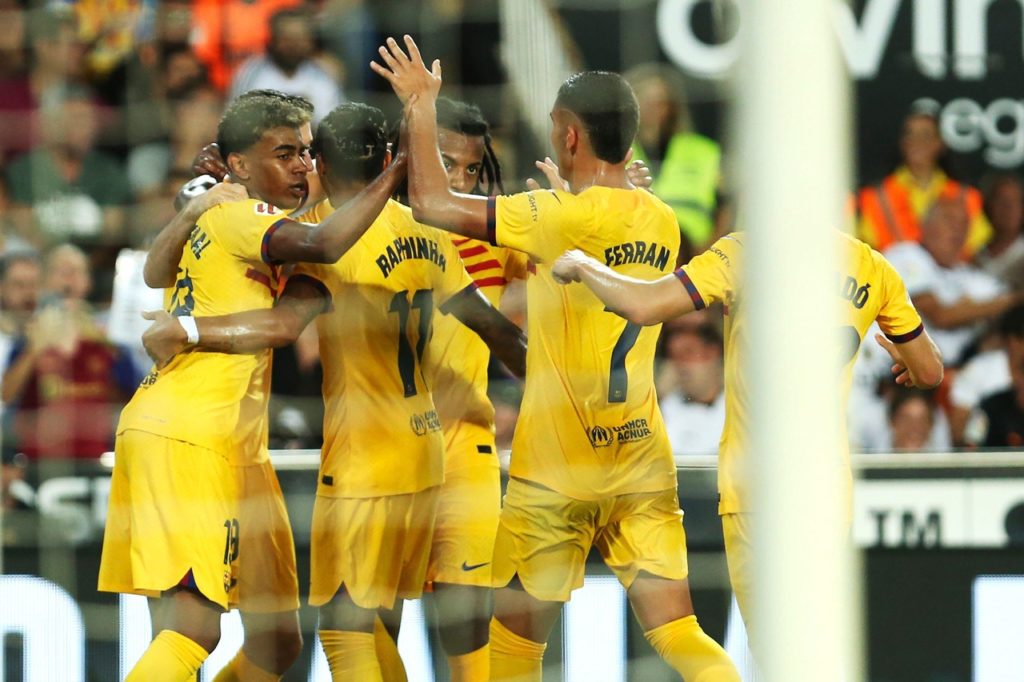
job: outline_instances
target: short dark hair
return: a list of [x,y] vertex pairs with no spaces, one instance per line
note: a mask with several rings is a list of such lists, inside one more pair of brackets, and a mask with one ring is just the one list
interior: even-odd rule
[[887,415],[889,422],[893,419],[903,405],[915,400],[922,400],[928,405],[930,417],[934,423],[934,394],[932,391],[915,387],[901,387],[896,388],[891,395],[887,411]]
[[623,161],[637,133],[639,121],[638,103],[631,87],[620,74],[602,71],[586,71],[570,76],[559,89],[555,104],[556,108],[563,108],[573,113],[582,121],[597,159],[611,163],[618,163]]
[[316,28],[313,22],[313,18],[309,11],[300,6],[282,9],[272,14],[269,18],[269,34],[271,39],[275,38],[280,28],[280,24],[284,21],[291,19],[300,19],[305,21],[315,35]]
[[483,138],[485,151],[479,183],[485,195],[504,194],[500,165],[493,150],[489,124],[478,107],[473,104],[444,97],[439,97],[436,102],[437,127],[467,136]]
[[305,97],[286,93],[272,89],[253,89],[245,92],[239,95],[238,99],[254,97],[266,97],[275,98],[295,106],[307,114],[307,121],[312,119],[314,111],[314,106],[310,100]]
[[380,109],[363,103],[349,102],[336,107],[319,124],[313,140],[313,154],[324,158],[330,165],[332,172],[345,179],[369,181],[381,173],[388,149],[388,135],[386,119]]
[[241,152],[252,146],[269,130],[280,127],[298,128],[309,120],[309,114],[291,101],[266,94],[255,94],[250,96],[240,97],[227,106],[218,126],[217,143],[224,160],[232,153]]

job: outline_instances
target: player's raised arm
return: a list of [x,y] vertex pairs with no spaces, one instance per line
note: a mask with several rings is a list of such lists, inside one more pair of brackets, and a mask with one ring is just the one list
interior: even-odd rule
[[223,182],[192,198],[158,234],[148,252],[143,272],[144,281],[150,288],[163,288],[173,286],[176,279],[178,266],[183,249],[195,224],[203,213],[215,206],[228,201],[236,201],[248,198],[247,190],[242,185]]
[[876,340],[890,355],[894,363],[891,369],[897,384],[928,389],[937,387],[942,382],[944,371],[941,354],[934,342],[922,326],[921,333],[914,338],[904,342],[895,343],[880,334],[876,334]]
[[405,105],[405,116],[410,142],[409,199],[415,220],[482,241],[488,241],[488,203],[487,198],[457,193],[451,191],[438,147],[435,103],[441,83],[441,64],[435,59],[430,70],[426,68],[415,42],[406,35],[404,41],[409,52],[408,56],[393,38],[389,38],[386,45],[379,48],[380,55],[386,66],[371,61],[371,68],[387,80]]
[[306,278],[300,276],[290,278],[283,294],[273,308],[209,317],[174,317],[163,311],[146,312],[143,316],[155,322],[143,334],[143,344],[147,352],[158,366],[163,366],[175,355],[190,347],[209,351],[227,353],[248,353],[284,346],[294,342],[309,323],[326,308],[329,303],[324,291]]
[[406,175],[408,163],[407,146],[400,143],[396,156],[384,171],[351,199],[339,207],[318,225],[311,228],[306,224],[293,221],[285,221],[271,235],[268,247],[268,254],[273,261],[283,262],[334,263],[343,256],[375,220]]
[[487,345],[493,354],[518,378],[525,378],[527,337],[524,332],[492,306],[483,294],[474,287],[466,289],[447,300],[442,307],[442,311],[452,315],[477,334]]
[[571,250],[562,255],[552,266],[552,275],[561,283],[582,282],[612,311],[635,324],[654,325],[695,310],[695,304],[676,275],[668,275],[654,281],[645,281],[622,275],[578,250]]

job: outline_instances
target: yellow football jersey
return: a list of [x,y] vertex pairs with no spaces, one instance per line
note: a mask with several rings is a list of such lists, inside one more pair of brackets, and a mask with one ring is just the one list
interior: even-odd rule
[[[233,464],[253,464],[267,460],[267,406],[270,390],[270,350],[240,355],[188,350],[174,357],[163,369],[151,371],[122,412],[117,432],[138,430],[194,444],[225,454]],[[212,316],[273,307],[279,284],[279,267],[270,261],[266,249],[273,231],[288,219],[280,209],[252,199],[218,205],[201,216],[183,251],[176,282],[166,297],[171,315]]]
[[337,263],[329,265],[298,264],[290,278],[311,278],[330,300],[331,309],[317,319],[324,374],[325,425],[318,494],[327,496],[368,497],[413,493],[441,483],[443,479],[443,440],[440,421],[433,402],[425,363],[429,361],[429,340],[433,320],[450,297],[473,284],[450,240],[434,229],[415,223],[408,208],[391,200],[370,228]]
[[[432,389],[435,403],[445,429],[452,427],[456,422],[465,421],[494,431],[494,410],[487,394],[487,374],[490,352],[483,340],[451,315],[441,315],[435,319],[433,336],[431,340],[431,363]],[[451,239],[458,251],[466,270],[482,293],[496,308],[507,285],[512,280],[526,278],[529,266],[528,258],[522,253],[492,246],[486,243],[461,237]]]
[[550,264],[567,249],[578,248],[625,274],[651,280],[673,270],[680,239],[675,216],[668,206],[648,192],[594,186],[576,195],[560,191],[535,191],[491,199],[488,207],[491,242],[527,253],[538,269],[527,283],[528,326],[527,379],[519,421],[514,436],[510,474],[580,500],[598,500],[613,495],[664,490],[676,485],[675,466],[653,386],[653,362],[660,326],[639,327],[610,312],[585,286],[560,286],[552,278]]
[[[721,238],[706,252],[694,258],[675,272],[698,310],[717,301],[724,303],[725,323],[725,360],[726,417],[719,449],[719,512],[723,514],[749,511],[749,497],[743,486],[740,474],[746,452],[746,435],[749,431],[748,383],[742,368],[740,350],[747,342],[746,320],[744,316],[741,277],[744,234],[736,233]],[[869,327],[877,320],[883,332],[896,344],[912,340],[923,331],[922,320],[911,303],[903,282],[893,267],[877,252],[861,241],[843,234],[844,263],[836,284],[842,300],[843,325],[841,332],[843,369],[840,383],[844,408],[850,389],[852,368],[860,343]]]

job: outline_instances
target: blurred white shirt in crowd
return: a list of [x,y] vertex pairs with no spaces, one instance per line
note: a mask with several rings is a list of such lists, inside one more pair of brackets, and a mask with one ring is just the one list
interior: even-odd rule
[[[885,257],[896,269],[902,278],[911,297],[931,293],[943,304],[950,305],[964,298],[979,302],[984,302],[995,298],[1006,291],[1005,285],[990,274],[973,266],[961,264],[949,269],[939,266],[925,248],[914,242],[900,242],[885,251]],[[969,325],[952,329],[938,329],[929,325],[926,318],[925,325],[942,354],[944,363],[948,365],[957,365],[964,350],[977,337],[978,325]]]
[[717,455],[725,418],[725,408],[724,391],[710,404],[689,400],[679,391],[675,391],[660,400],[660,407],[672,447],[675,456],[700,455]]

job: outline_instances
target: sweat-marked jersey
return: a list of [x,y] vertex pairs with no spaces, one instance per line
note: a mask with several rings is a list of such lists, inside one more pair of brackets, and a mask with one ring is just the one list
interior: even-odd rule
[[425,371],[433,318],[452,296],[473,285],[451,241],[435,229],[415,223],[409,209],[391,200],[369,229],[337,263],[329,265],[299,264],[290,277],[295,280],[304,278],[320,288],[331,309],[317,319],[324,376],[325,423],[318,495],[346,497],[371,497],[412,493],[443,482],[443,440],[440,421],[431,396],[429,378]]
[[[267,459],[267,406],[270,390],[270,350],[237,354],[187,350],[174,357],[163,369],[155,369],[146,377],[122,413],[117,431],[138,430],[197,445],[225,454],[233,464],[256,464]],[[166,295],[168,313],[178,316],[212,316],[273,307],[279,284],[279,268],[268,257],[267,246],[274,231],[288,219],[283,211],[256,199],[221,204],[202,214],[183,251],[175,285]]]
[[579,500],[598,500],[613,495],[664,490],[676,486],[675,465],[654,389],[653,362],[660,326],[638,327],[607,310],[585,286],[559,286],[551,276],[551,263],[567,249],[578,248],[626,275],[653,280],[673,270],[680,239],[675,216],[668,206],[648,192],[595,186],[575,195],[564,191],[533,191],[489,200],[490,242],[527,253],[537,265],[537,274],[528,279],[528,344],[525,394],[513,442],[510,476],[535,482]]
[[[723,514],[750,511],[750,501],[741,476],[747,454],[746,437],[749,432],[748,382],[742,368],[740,355],[747,342],[747,320],[744,313],[741,277],[744,234],[736,233],[721,238],[707,251],[675,271],[698,310],[716,302],[724,303],[725,323],[725,359],[726,417],[719,449],[719,512]],[[865,333],[876,319],[887,337],[895,343],[904,343],[920,335],[923,330],[921,318],[911,303],[903,282],[893,267],[879,253],[860,241],[843,234],[844,259],[836,286],[842,300],[843,326],[840,331],[842,344],[841,404],[845,407],[851,385],[853,364]],[[843,463],[849,477],[848,463]]]
[[[460,420],[494,431],[494,410],[487,394],[490,352],[485,342],[474,332],[450,315],[441,315],[435,321],[431,350],[434,401],[446,431]],[[486,243],[461,237],[452,237],[466,270],[493,306],[497,307],[508,283],[513,280],[526,278],[529,265],[528,258],[522,253],[492,246]]]

